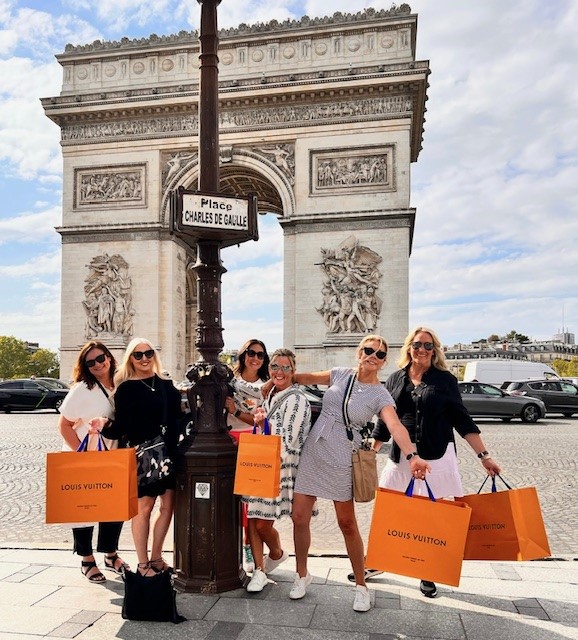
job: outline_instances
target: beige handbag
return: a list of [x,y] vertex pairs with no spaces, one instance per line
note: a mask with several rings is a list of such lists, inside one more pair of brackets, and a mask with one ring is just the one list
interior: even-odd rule
[[[355,501],[360,503],[373,501],[375,495],[375,491],[378,484],[376,452],[370,448],[369,440],[366,438],[359,449],[352,451],[352,464],[353,496]],[[356,375],[352,375],[349,379],[347,389],[345,394],[342,408],[344,421],[346,426],[348,439],[352,442],[353,448],[353,435],[347,411],[347,406]]]

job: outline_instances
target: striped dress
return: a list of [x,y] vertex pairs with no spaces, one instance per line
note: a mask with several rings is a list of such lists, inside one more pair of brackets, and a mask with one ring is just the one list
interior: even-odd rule
[[275,499],[249,496],[244,496],[242,500],[248,504],[248,517],[269,520],[275,520],[291,514],[294,482],[300,460],[300,453],[311,426],[311,411],[309,402],[297,386],[293,385],[287,389],[274,393],[274,387],[263,403],[263,407],[266,412],[272,435],[281,435],[281,454],[280,495]]
[[[330,385],[324,395],[321,414],[313,426],[304,446],[295,485],[295,492],[336,501],[347,501],[353,499],[352,478],[352,444],[348,439],[342,412],[342,406],[349,378],[355,372],[348,368],[333,368],[330,374]],[[359,447],[361,440],[360,429],[385,407],[395,403],[382,384],[362,383],[355,379],[348,405],[348,414],[354,437],[355,448]]]

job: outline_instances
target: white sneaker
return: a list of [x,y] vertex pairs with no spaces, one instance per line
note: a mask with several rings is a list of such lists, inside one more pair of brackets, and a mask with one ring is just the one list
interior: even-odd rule
[[249,592],[254,593],[262,591],[264,587],[268,582],[267,576],[260,568],[254,569],[254,571],[251,579],[247,585],[246,589],[248,593]]
[[354,611],[359,612],[363,612],[368,611],[371,607],[371,600],[369,591],[366,586],[356,585],[355,597],[353,607]]
[[264,561],[264,571],[268,574],[275,570],[279,565],[287,560],[289,556],[287,552],[283,550],[281,557],[275,560],[269,557],[269,555],[265,556]]
[[245,570],[248,573],[252,573],[254,570],[254,562],[250,545],[243,545],[243,550]]
[[306,594],[307,587],[312,583],[312,577],[308,571],[305,577],[301,577],[297,574],[294,581],[293,586],[289,593],[289,598],[295,600],[303,598]]

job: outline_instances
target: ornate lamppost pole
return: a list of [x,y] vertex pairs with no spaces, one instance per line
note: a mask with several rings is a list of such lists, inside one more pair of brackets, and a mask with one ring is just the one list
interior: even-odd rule
[[223,246],[257,238],[256,221],[256,200],[254,196],[228,198],[219,195],[218,68],[217,8],[221,0],[197,0],[201,6],[200,45],[199,144],[199,191],[187,191],[181,187],[173,195],[171,231],[197,250],[197,261],[193,268],[197,277],[198,312],[195,344],[202,358],[187,371],[187,376],[193,384],[188,393],[194,428],[194,437],[187,445],[179,461],[175,515],[175,586],[179,591],[214,593],[240,588],[244,576],[241,561],[240,517],[239,498],[233,495],[236,448],[227,431],[224,407],[231,371],[217,359],[223,346],[221,310],[221,276],[226,271],[220,259],[220,250]]

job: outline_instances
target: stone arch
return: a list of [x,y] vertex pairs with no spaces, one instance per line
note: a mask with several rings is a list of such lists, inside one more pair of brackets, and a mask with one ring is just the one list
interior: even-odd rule
[[[234,150],[228,156],[227,162],[222,162],[220,166],[220,191],[227,195],[242,195],[252,192],[257,193],[258,201],[258,210],[262,212],[273,213],[280,217],[293,217],[295,213],[295,197],[292,186],[287,176],[274,162],[255,151],[242,148]],[[196,188],[198,182],[199,166],[198,156],[183,164],[179,171],[174,173],[164,186],[161,202],[160,213],[160,221],[163,226],[168,226],[170,211],[170,195],[172,191],[180,186],[190,189]]]
[[[421,153],[430,65],[415,58],[417,18],[406,4],[389,9],[248,26],[219,32],[219,87],[220,191],[227,195],[257,193],[259,211],[275,214],[283,231],[284,255],[283,344],[294,349],[304,370],[318,370],[349,362],[362,332],[371,325],[389,339],[391,369],[407,329],[409,268],[415,211],[410,205],[410,168]],[[58,228],[63,244],[61,359],[63,369],[70,369],[82,339],[86,313],[82,306],[85,257],[121,254],[130,268],[136,334],[147,335],[163,352],[163,363],[177,375],[194,356],[193,340],[196,287],[190,267],[194,252],[169,233],[170,193],[179,186],[194,188],[198,182],[199,82],[190,71],[198,66],[199,44],[189,33],[164,37],[70,46],[57,58],[63,69],[62,93],[42,100],[46,115],[60,127],[64,172],[62,225]],[[339,309],[354,308],[339,324],[331,322],[336,306],[329,289],[367,289],[374,282],[367,298],[343,298]],[[179,59],[177,65],[151,68],[150,59]],[[88,74],[85,69],[107,64],[108,73]],[[279,52],[273,58],[263,54],[270,46]],[[370,270],[380,257],[379,278]],[[368,312],[369,299],[378,304]]]

